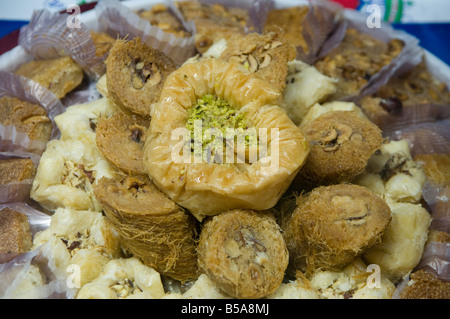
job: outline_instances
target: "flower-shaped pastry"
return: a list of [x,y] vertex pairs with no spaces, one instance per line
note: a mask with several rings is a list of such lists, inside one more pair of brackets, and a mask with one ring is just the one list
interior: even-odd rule
[[200,220],[206,215],[214,215],[226,210],[237,208],[261,210],[273,207],[305,162],[309,149],[301,130],[294,124],[280,107],[281,93],[269,83],[257,77],[236,63],[226,62],[219,59],[209,58],[199,62],[186,64],[175,71],[168,77],[163,88],[159,102],[152,106],[150,127],[144,149],[144,164],[150,177],[159,188],[178,204],[188,209]]

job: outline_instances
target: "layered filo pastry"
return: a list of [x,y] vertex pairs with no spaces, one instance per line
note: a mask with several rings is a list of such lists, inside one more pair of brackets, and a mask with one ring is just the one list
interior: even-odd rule
[[309,148],[302,132],[289,118],[279,105],[281,96],[280,91],[266,81],[252,74],[238,63],[228,62],[218,59],[211,58],[186,64],[175,71],[167,78],[161,93],[160,101],[152,106],[151,123],[144,148],[144,164],[149,175],[157,187],[178,204],[186,208],[200,220],[207,215],[213,215],[229,209],[242,208],[261,210],[273,207],[283,192],[287,189],[308,155]]

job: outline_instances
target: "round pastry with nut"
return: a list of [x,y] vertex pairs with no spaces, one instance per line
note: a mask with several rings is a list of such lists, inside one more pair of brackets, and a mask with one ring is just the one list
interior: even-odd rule
[[296,185],[326,185],[344,182],[349,182],[359,174],[363,173],[368,163],[369,158],[379,149],[383,141],[382,132],[378,127],[367,119],[363,118],[353,111],[332,111],[324,114],[315,119],[302,128],[310,147],[310,153],[304,165],[296,178]]
[[290,266],[294,271],[298,269],[303,271],[310,275],[319,269],[332,270],[340,270],[368,248],[380,241],[383,234],[391,220],[390,208],[383,199],[365,187],[351,184],[338,184],[340,185],[321,186],[304,195],[297,198],[297,206],[282,224],[290,258]]
[[239,298],[261,298],[268,295],[276,290],[282,282],[288,263],[288,252],[279,227],[271,213],[263,213],[250,210],[244,210],[236,209],[219,214],[206,221],[201,231],[198,250],[199,266],[211,279],[219,289],[232,297]]
[[109,96],[123,111],[149,118],[150,114],[150,105],[158,100],[165,80],[170,73],[176,69],[174,62],[165,54],[142,43],[139,38],[135,38],[129,41],[121,40],[116,40],[112,48],[106,61],[107,68],[106,75],[107,87]]

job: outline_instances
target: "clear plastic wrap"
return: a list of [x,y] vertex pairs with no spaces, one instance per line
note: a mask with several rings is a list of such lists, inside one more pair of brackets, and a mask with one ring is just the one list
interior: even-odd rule
[[297,47],[297,58],[309,64],[313,64],[318,59],[326,54],[340,43],[344,37],[347,26],[347,21],[343,19],[342,12],[342,7],[334,3],[326,2],[319,0],[312,0],[309,5],[309,10],[304,20],[303,35],[310,52],[305,52],[301,47]]
[[[39,84],[31,80],[21,76],[16,75],[10,72],[0,71],[0,97],[6,96],[18,98],[42,106],[46,111],[49,118],[53,124],[52,131],[50,139],[59,137],[59,131],[53,120],[55,116],[62,113],[65,109],[61,102],[57,99],[55,95]],[[16,131],[15,126],[0,124],[1,139],[0,142],[0,150],[12,152],[16,150],[41,154],[45,148],[45,143],[30,140],[27,135]]]
[[105,71],[105,66],[103,62],[103,57],[96,56],[96,49],[90,33],[86,26],[82,23],[76,27],[71,26],[68,22],[68,15],[55,13],[45,10],[40,10],[34,12],[28,24],[21,28],[19,36],[19,45],[32,54],[35,59],[49,59],[67,55],[71,56],[73,60],[79,64],[88,75],[95,79],[99,78]]
[[386,43],[393,39],[403,40],[404,46],[401,52],[391,62],[380,69],[380,71],[371,77],[367,84],[354,93],[349,96],[342,98],[342,100],[351,101],[358,100],[359,97],[371,94],[377,91],[379,87],[385,85],[391,77],[399,71],[405,64],[416,65],[420,63],[423,51],[423,50],[419,45],[419,40],[415,37],[400,30],[397,30],[388,24],[382,23],[381,28],[368,28],[366,21],[367,17],[361,13],[351,10],[344,10],[343,15],[346,22],[346,27],[355,29],[360,32],[372,36],[377,39]]
[[141,18],[131,9],[123,5],[118,0],[100,0],[95,9],[99,20],[100,29],[114,37],[127,38],[131,39],[136,37],[140,38],[142,42],[153,48],[161,51],[167,55],[178,65],[182,63],[188,58],[195,54],[195,43],[193,34],[194,28],[192,24],[185,24],[192,35],[186,38],[176,37],[176,36],[150,24],[147,20]]

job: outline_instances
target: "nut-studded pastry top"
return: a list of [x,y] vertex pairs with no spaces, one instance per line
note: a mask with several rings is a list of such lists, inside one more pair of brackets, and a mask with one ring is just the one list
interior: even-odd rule
[[279,41],[278,36],[274,33],[267,33],[263,34],[255,33],[251,33],[244,36],[237,34],[232,35],[227,42],[227,46],[219,57],[228,61],[235,61],[240,63],[251,72],[256,74],[276,87],[282,92],[286,85],[286,78],[288,70],[287,63],[295,58],[296,54],[295,48],[289,43]]
[[369,159],[376,150],[380,148],[383,139],[381,130],[369,120],[362,118],[355,111],[332,111],[321,115],[303,127],[303,131],[310,146],[310,153],[305,164],[299,174],[297,179],[301,179],[306,183],[313,185],[320,185],[351,181],[355,177],[364,172]]
[[108,92],[110,97],[117,106],[127,113],[136,114],[146,118],[150,117],[150,105],[159,100],[160,94],[166,78],[176,67],[172,60],[163,53],[144,44],[138,39],[133,39],[129,41],[121,40],[117,40],[112,48],[106,61],[107,69],[106,75]]
[[143,19],[147,20],[151,25],[159,28],[165,32],[171,33],[178,37],[187,37],[191,36],[190,32],[186,31],[182,23],[171,11],[164,3],[159,3],[152,6],[149,10],[143,9],[136,13]]
[[186,21],[193,21],[196,27],[195,44],[198,52],[203,53],[215,42],[222,39],[228,39],[232,34],[237,33],[243,35],[249,18],[247,10],[235,7],[228,7],[218,4],[209,5],[196,1],[180,1],[175,3]]
[[[130,116],[122,112],[118,112],[108,118],[99,120],[96,130],[96,140],[97,146],[104,156],[112,163],[120,169],[129,174],[146,174],[143,163],[143,148],[146,134],[149,124],[148,120],[135,116]],[[120,152],[116,151],[120,148]]]
[[318,60],[314,65],[320,72],[328,76],[339,79],[337,92],[330,97],[331,100],[347,97],[359,93],[362,88],[368,83],[370,79],[384,67],[388,65],[392,60],[400,54],[404,46],[403,40],[394,39],[386,43],[381,41],[367,34],[362,33],[353,28],[348,29],[342,42],[334,49],[324,57]]

